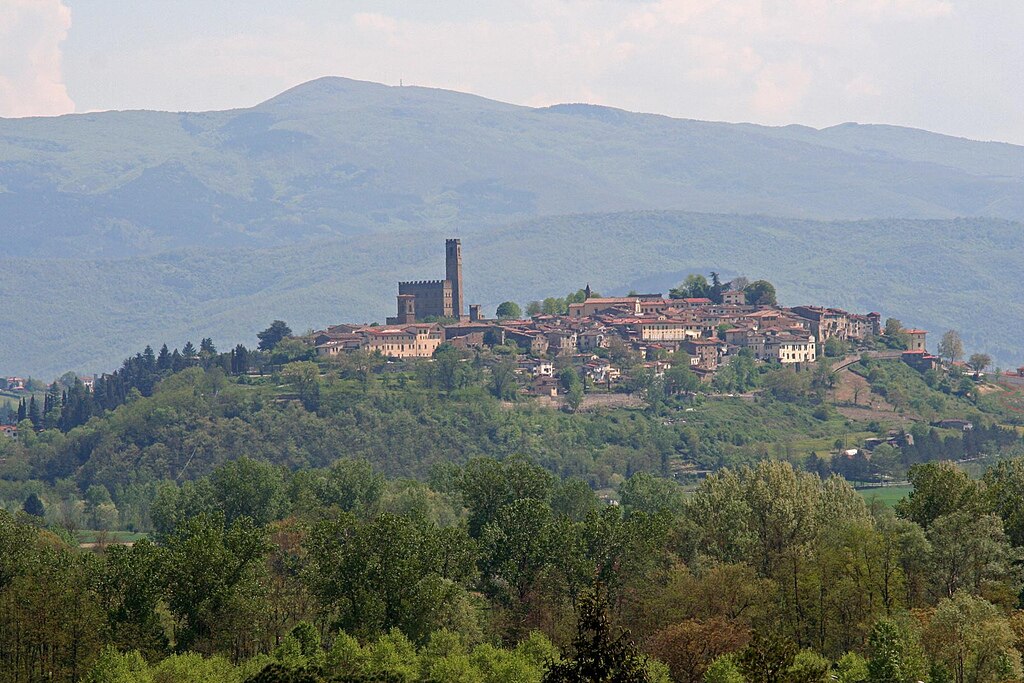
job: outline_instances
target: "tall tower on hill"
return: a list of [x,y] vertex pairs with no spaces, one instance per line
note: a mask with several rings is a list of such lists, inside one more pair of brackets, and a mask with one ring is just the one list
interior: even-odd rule
[[451,283],[452,297],[452,317],[462,321],[464,313],[461,243],[461,239],[446,239],[446,279]]

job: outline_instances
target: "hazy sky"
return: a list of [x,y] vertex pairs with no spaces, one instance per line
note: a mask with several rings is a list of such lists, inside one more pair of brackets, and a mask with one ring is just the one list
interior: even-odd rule
[[782,124],[800,123],[821,127],[847,121],[895,123],[975,138],[1024,143],[1024,0],[405,0],[390,2],[347,0],[0,0],[0,116],[50,115],[76,111],[135,108],[195,110],[249,106],[301,82],[325,75],[449,88],[531,106],[582,101],[690,118]]

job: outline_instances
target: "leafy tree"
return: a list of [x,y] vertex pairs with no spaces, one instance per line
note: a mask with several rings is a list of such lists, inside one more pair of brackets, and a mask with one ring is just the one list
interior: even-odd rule
[[672,299],[695,298],[707,298],[711,290],[711,286],[703,275],[692,274],[687,276],[685,280],[678,287],[670,289],[669,295]]
[[211,653],[237,638],[256,638],[252,628],[257,607],[254,598],[258,593],[257,570],[262,564],[268,548],[265,533],[256,527],[248,517],[242,517],[225,527],[223,515],[203,515],[182,522],[166,540],[166,562],[163,574],[168,607],[175,620],[175,638],[180,649],[194,649]]
[[264,351],[271,351],[283,340],[291,335],[292,331],[284,321],[279,320],[275,320],[268,328],[257,335],[259,342],[259,350]]
[[516,369],[515,362],[511,359],[503,359],[491,366],[491,390],[494,396],[500,400],[515,400],[518,390],[518,382],[516,378]]
[[900,320],[893,318],[887,318],[883,331],[883,336],[890,347],[898,349],[906,349],[909,345],[909,337],[904,331],[903,325]]
[[473,572],[474,553],[468,537],[458,529],[442,529],[414,520],[385,513],[373,521],[363,523],[348,513],[320,522],[313,529],[309,545],[311,587],[334,626],[355,634],[370,636],[398,629],[411,638],[422,642],[431,631],[446,625],[466,599],[463,587]]
[[970,356],[967,362],[967,364],[974,372],[976,376],[983,372],[991,363],[992,361],[989,355],[982,353],[975,353]]
[[871,632],[869,643],[870,658],[867,665],[868,679],[871,683],[913,683],[927,679],[925,662],[919,641],[919,635],[914,627],[908,622],[897,621],[892,619],[882,619],[876,623]]
[[766,280],[757,280],[744,287],[745,300],[748,305],[771,306],[777,305],[776,292],[774,285]]
[[321,387],[319,366],[315,363],[310,361],[297,361],[289,363],[282,368],[281,373],[282,379],[294,388],[299,399],[305,408],[310,411],[318,410],[320,403],[320,391]]
[[527,316],[532,317],[538,315],[542,312],[543,307],[542,302],[538,301],[530,301],[526,307],[526,312]]
[[939,603],[926,629],[925,636],[926,646],[934,661],[941,663],[956,683],[996,683],[1009,680],[1018,680],[1022,676],[1020,654],[1014,647],[1016,638],[1007,621],[995,606],[965,592],[959,592]]
[[648,683],[650,679],[644,659],[637,653],[635,645],[630,641],[627,633],[617,632],[611,625],[602,596],[601,586],[581,600],[577,628],[571,652],[564,653],[562,662],[551,662],[542,683],[577,683],[581,681],[591,681],[595,683]]
[[507,301],[502,303],[497,307],[496,314],[499,319],[520,319],[522,316],[522,308],[516,303],[511,301]]
[[336,506],[343,511],[355,513],[359,516],[370,516],[376,512],[384,490],[384,478],[374,472],[369,462],[362,460],[341,459],[334,462],[327,471],[322,473],[314,483],[315,495],[322,504],[328,506]]
[[984,500],[979,484],[950,462],[919,464],[912,466],[907,476],[914,488],[910,495],[896,504],[896,510],[899,515],[916,523],[926,529],[939,517],[957,512],[978,514],[984,511]]
[[286,509],[287,503],[284,480],[280,469],[268,463],[253,460],[244,457],[235,461],[229,462],[217,468],[210,477],[210,483],[219,509],[224,515],[226,523],[231,524],[241,518],[247,518],[259,526],[264,526],[282,517]]
[[747,629],[743,626],[719,617],[705,621],[692,619],[670,626],[656,634],[650,648],[654,655],[669,666],[673,679],[681,683],[700,683],[714,662],[722,656],[739,650],[746,645],[748,638]]
[[756,631],[750,644],[739,653],[737,660],[741,672],[751,681],[761,681],[765,683],[788,683],[789,679],[788,674],[798,652],[798,648],[793,642],[775,635],[764,635]]
[[964,351],[963,343],[959,333],[955,330],[951,329],[945,332],[937,348],[939,356],[949,359],[951,363],[959,360],[963,357]]

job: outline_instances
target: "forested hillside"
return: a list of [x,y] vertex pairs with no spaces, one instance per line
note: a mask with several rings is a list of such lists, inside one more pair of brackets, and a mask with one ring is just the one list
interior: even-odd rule
[[[1015,367],[1023,361],[1019,341],[1024,335],[1024,307],[1015,287],[1024,248],[1024,224],[993,220],[816,222],[764,217],[711,215],[674,212],[640,212],[623,214],[579,215],[535,220],[500,229],[463,231],[466,295],[492,315],[498,303],[510,299],[523,302],[582,287],[587,282],[602,292],[667,291],[692,272],[763,276],[777,284],[781,303],[843,306],[854,311],[878,311],[930,330],[936,340],[946,328],[958,328],[971,349],[988,353],[1005,366]],[[287,314],[295,329],[318,328],[343,321],[380,322],[393,313],[397,280],[442,276],[444,232],[423,231],[262,250],[197,249],[151,257],[100,261],[0,258],[0,287],[5,304],[0,315],[0,372],[52,378],[68,370],[100,372],[152,340],[210,336],[232,342],[250,340],[260,323]]]
[[[530,109],[449,91],[392,87],[333,78],[307,83],[249,109],[203,113],[109,112],[50,118],[0,120],[0,301],[0,373],[53,376],[67,369],[98,371],[150,339],[210,333],[241,342],[259,322],[288,310],[295,324],[317,326],[346,319],[379,320],[392,310],[395,279],[440,276],[434,248],[445,235],[464,237],[469,298],[484,304],[535,297],[540,282],[565,290],[588,280],[605,291],[666,288],[687,271],[758,272],[783,285],[786,301],[871,308],[930,327],[962,327],[973,346],[1009,363],[1019,360],[1015,346],[1024,322],[1012,285],[1019,273],[1020,225],[996,219],[1024,220],[1024,147],[977,142],[887,126],[844,125],[824,130],[689,121],[583,105]],[[944,219],[935,223],[906,222],[910,219]]]
[[450,229],[569,213],[665,209],[817,218],[940,218],[978,216],[1024,219],[1024,147],[976,142],[894,127],[848,125],[820,131],[802,127],[777,128],[683,120],[582,105],[530,109],[443,90],[392,87],[328,77],[305,84],[249,109],[204,113],[105,112],[44,119],[0,120],[0,226],[8,255],[76,258],[150,253],[187,246],[262,247],[320,238],[392,232],[403,227]]

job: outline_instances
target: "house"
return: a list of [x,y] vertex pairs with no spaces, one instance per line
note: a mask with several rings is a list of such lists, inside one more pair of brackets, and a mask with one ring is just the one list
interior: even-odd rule
[[443,332],[439,325],[431,323],[418,323],[402,327],[364,328],[361,332],[363,339],[360,348],[373,352],[377,352],[388,358],[430,358],[442,342]]
[[[345,334],[347,335],[336,334],[317,344],[316,347],[316,352],[319,357],[331,357],[357,350],[362,347],[363,336],[358,334]],[[316,339],[322,339],[319,335]]]
[[866,340],[872,337],[881,335],[882,328],[881,323],[881,314],[874,312],[865,315],[855,314],[848,315],[849,329],[849,338],[857,340]]
[[717,370],[719,362],[719,348],[721,344],[720,340],[713,338],[708,339],[703,338],[699,339],[690,339],[682,342],[681,347],[684,350],[691,356],[691,366],[702,370],[711,371]]
[[795,364],[812,363],[816,361],[816,340],[814,335],[801,335],[782,332],[777,334],[770,334],[765,336],[763,355],[763,360],[776,360],[783,364]]
[[17,440],[18,436],[18,430],[16,425],[0,425],[0,435],[2,435],[12,439]]
[[503,326],[506,341],[514,342],[532,356],[539,356],[547,354],[549,348],[549,344],[546,336],[538,331],[515,328],[511,328],[507,326]]
[[562,355],[576,353],[578,346],[578,338],[575,332],[567,330],[558,330],[547,333],[547,339],[549,352],[553,355]]
[[926,338],[927,332],[919,329],[907,329],[902,331],[906,336],[908,340],[908,351],[926,351]]
[[745,305],[745,292],[742,290],[729,290],[722,293],[722,300],[724,304],[731,305],[737,305],[741,306]]
[[946,419],[931,423],[932,426],[943,429],[954,429],[965,432],[972,430],[974,427],[973,423],[967,420],[959,419]]
[[824,342],[834,337],[843,340],[849,339],[849,318],[846,312],[838,309],[808,306],[798,306],[790,309],[795,315],[806,320],[810,323],[810,331],[819,341]]
[[517,367],[520,372],[531,375],[533,377],[554,377],[554,366],[552,362],[547,360],[528,359],[524,359],[517,362]]
[[597,349],[607,347],[608,333],[604,328],[596,328],[583,331],[578,336],[578,344],[580,352],[591,352]]
[[26,391],[26,379],[19,377],[6,377],[6,384],[8,391]]
[[912,367],[923,372],[928,370],[935,369],[940,366],[940,359],[936,356],[929,354],[923,349],[904,351],[901,355],[901,360]]
[[641,301],[639,297],[599,297],[590,298],[583,302],[570,304],[568,308],[568,314],[570,318],[577,319],[591,317],[601,312],[622,309],[634,315],[639,315],[641,311]]

